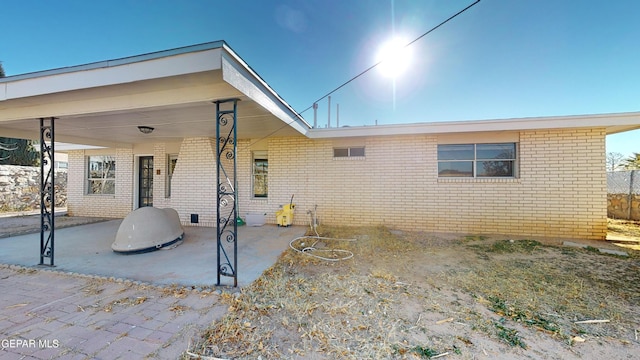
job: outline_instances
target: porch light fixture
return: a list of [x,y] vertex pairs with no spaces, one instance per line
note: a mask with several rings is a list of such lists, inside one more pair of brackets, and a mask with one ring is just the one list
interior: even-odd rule
[[153,127],[145,126],[138,126],[139,131],[143,133],[144,134],[148,134],[152,133],[154,129]]

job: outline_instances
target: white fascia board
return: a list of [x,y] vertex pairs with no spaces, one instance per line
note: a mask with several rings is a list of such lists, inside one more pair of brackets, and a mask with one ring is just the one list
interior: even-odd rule
[[120,84],[220,69],[221,65],[221,47],[193,52],[178,53],[172,52],[160,52],[161,56],[144,55],[130,58],[114,60],[68,68],[5,78],[11,80],[0,83],[4,88],[4,92],[0,89],[0,101],[90,88]]
[[224,46],[225,51],[222,55],[222,72],[223,80],[266,109],[286,124],[305,136],[312,126],[294,110],[263,80],[236,54],[229,47]]
[[351,137],[395,135],[424,134],[468,133],[477,132],[502,131],[534,130],[578,128],[610,127],[622,125],[640,126],[640,112],[628,113],[605,114],[574,116],[546,117],[511,119],[442,122],[367,126],[332,128],[320,128],[308,130],[307,136],[314,139]]

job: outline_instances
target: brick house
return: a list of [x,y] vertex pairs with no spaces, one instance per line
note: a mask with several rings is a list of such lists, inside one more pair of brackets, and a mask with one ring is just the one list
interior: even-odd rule
[[[322,223],[340,225],[385,225],[393,228],[466,233],[499,233],[517,236],[604,239],[606,235],[606,204],[605,135],[640,128],[640,113],[631,113],[458,122],[448,122],[314,129],[301,117],[224,42],[215,42],[132,57],[0,79],[0,136],[38,138],[38,118],[55,117],[56,141],[95,146],[91,149],[68,150],[68,212],[73,215],[123,217],[141,205],[176,208],[184,225],[216,226],[216,121],[214,100],[239,98],[237,155],[238,203],[241,216],[249,212],[267,213],[267,222],[275,223],[275,211],[295,194],[296,224],[309,224],[306,210],[316,208]],[[139,126],[153,127],[151,134],[141,133]]]

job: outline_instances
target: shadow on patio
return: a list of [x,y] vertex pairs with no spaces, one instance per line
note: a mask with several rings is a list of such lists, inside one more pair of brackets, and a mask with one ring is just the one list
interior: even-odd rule
[[[132,255],[115,254],[110,248],[122,219],[115,220],[59,229],[55,232],[55,270],[147,282],[155,285],[212,286],[216,285],[216,228],[196,227],[184,227],[185,234],[183,243],[176,248]],[[303,234],[307,230],[303,227],[280,228],[273,225],[267,225],[259,227],[251,227],[243,226],[238,228],[238,283],[240,287],[248,285],[260,276],[262,272],[274,264],[279,255],[287,249],[289,241]],[[31,234],[0,238],[0,263],[32,267],[39,263],[40,233]],[[221,277],[221,285],[233,285],[233,278]]]

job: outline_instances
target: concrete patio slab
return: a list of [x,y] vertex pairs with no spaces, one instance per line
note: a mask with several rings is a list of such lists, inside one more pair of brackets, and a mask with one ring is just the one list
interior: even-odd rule
[[[173,285],[207,287],[216,285],[216,228],[198,227],[185,227],[184,243],[173,249],[133,255],[114,254],[111,247],[122,219],[103,222],[60,229],[55,231],[55,270],[148,282],[155,285]],[[288,248],[289,241],[305,233],[305,227],[291,227],[283,228],[272,225],[265,225],[258,227],[243,226],[238,228],[238,285],[242,287],[248,285],[260,276],[262,272],[274,264],[279,255]],[[4,238],[0,239],[0,263],[27,266],[36,266],[39,262],[39,233]],[[233,285],[233,278],[221,277],[221,285]]]

